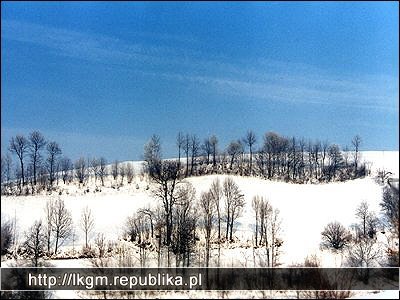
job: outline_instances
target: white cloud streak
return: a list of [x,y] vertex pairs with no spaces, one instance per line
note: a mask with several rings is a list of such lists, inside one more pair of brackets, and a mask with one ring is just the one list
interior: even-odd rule
[[[126,41],[113,37],[56,28],[40,25],[9,20],[2,20],[2,39],[33,44],[47,48],[55,54],[128,69],[145,76],[155,76],[162,79],[178,81],[204,87],[217,93],[225,95],[241,97],[246,100],[250,98],[259,99],[263,101],[277,101],[289,104],[334,105],[360,109],[379,109],[394,113],[398,112],[398,105],[397,100],[399,96],[398,79],[390,76],[374,76],[370,75],[350,76],[343,78],[337,78],[323,70],[305,64],[280,62],[262,59],[252,62],[247,61],[227,63],[228,58],[224,57],[219,58],[213,57],[204,59],[198,50],[188,47],[183,37],[153,35],[153,40],[158,40],[164,42],[170,40],[182,47],[160,46],[143,42],[139,37],[137,41]],[[188,40],[188,44],[195,44]]]

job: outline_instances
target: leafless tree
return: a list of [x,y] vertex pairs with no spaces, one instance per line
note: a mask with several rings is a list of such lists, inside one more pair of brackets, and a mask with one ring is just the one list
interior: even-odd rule
[[233,168],[233,164],[236,156],[241,152],[242,148],[242,146],[240,142],[238,141],[233,141],[228,145],[227,152],[230,156],[230,170],[234,169]]
[[328,141],[324,141],[322,144],[321,159],[321,171],[322,169],[321,175],[325,175],[325,160],[328,154],[329,143]]
[[185,138],[183,133],[181,132],[179,132],[177,136],[176,144],[178,148],[178,160],[179,164],[181,160],[181,152],[183,149],[185,142]]
[[105,158],[101,157],[99,160],[99,166],[98,175],[101,181],[102,185],[103,187],[104,185],[104,179],[107,175],[107,162]]
[[356,241],[349,247],[348,254],[348,259],[351,267],[371,267],[376,265],[378,260],[382,255],[382,250],[378,244],[373,239],[365,238],[361,238],[360,240]]
[[366,201],[362,201],[360,205],[357,207],[356,212],[356,216],[360,219],[362,228],[362,232],[364,237],[367,235],[367,222],[369,214],[369,209],[368,204]]
[[200,199],[200,206],[202,210],[203,214],[203,219],[205,231],[206,249],[206,267],[210,266],[209,265],[210,254],[211,242],[211,233],[213,222],[213,218],[215,211],[215,202],[213,198],[213,194],[210,190],[206,192],[202,193]]
[[210,143],[212,151],[213,159],[213,165],[214,169],[216,165],[216,157],[218,153],[217,144],[218,146],[218,140],[216,136],[214,135],[210,137]]
[[135,242],[139,236],[139,244],[141,241],[141,219],[137,214],[133,214],[133,215],[128,217],[125,223],[125,235],[129,237],[129,241],[131,242]]
[[329,170],[329,179],[335,178],[336,175],[339,168],[341,167],[343,160],[341,152],[339,146],[335,144],[328,146],[328,153],[330,161]]
[[176,257],[176,266],[179,267],[181,262],[189,268],[190,262],[190,256],[193,251],[195,243],[195,234],[197,219],[195,209],[195,201],[196,193],[194,187],[189,183],[179,186],[177,192],[177,202],[173,213],[174,217],[173,235],[171,247]]
[[184,140],[183,149],[186,156],[186,163],[185,176],[187,177],[189,174],[189,164],[190,146],[190,138],[189,134],[186,134],[184,138]]
[[124,180],[126,173],[126,165],[123,163],[122,162],[119,168],[119,174],[121,178],[121,185],[123,185]]
[[70,211],[68,211],[63,200],[61,199],[57,199],[54,204],[54,211],[52,217],[52,230],[55,236],[55,249],[54,253],[57,254],[58,249],[61,244],[67,239],[68,239],[72,232],[73,227],[72,226],[72,219]]
[[38,184],[37,183],[37,179],[36,177],[37,171],[37,166],[40,160],[40,151],[45,147],[46,143],[46,141],[43,135],[38,131],[34,131],[30,134],[29,139],[29,145],[30,155],[33,167],[33,173],[34,185]]
[[[266,237],[267,243],[266,241],[266,246],[268,250],[267,253],[268,262],[268,266],[275,267],[277,264],[279,251],[278,251],[280,246],[282,245],[282,240],[280,239],[281,225],[280,212],[277,208],[273,209],[271,215],[270,228],[270,232],[266,231],[267,232]],[[268,241],[268,237],[270,237],[270,241]]]
[[9,151],[16,154],[18,156],[20,163],[20,172],[22,181],[22,185],[25,185],[24,166],[24,157],[28,149],[29,143],[27,139],[22,135],[15,135],[17,136],[11,138],[10,142]]
[[106,247],[106,239],[104,233],[98,233],[95,239],[95,243],[98,248],[99,252],[99,257],[102,258],[104,256]]
[[55,204],[53,200],[54,199],[49,199],[46,204],[45,209],[45,239],[47,247],[47,254],[50,255],[51,253],[52,236],[53,228],[53,217],[55,209]]
[[193,175],[195,160],[199,154],[200,146],[200,142],[196,135],[192,135],[190,139],[190,143],[191,159],[191,165],[190,174]]
[[10,180],[11,178],[12,163],[12,159],[9,153],[7,153],[4,157],[2,154],[1,159],[1,190],[2,194],[4,194],[6,190],[6,188],[10,186],[11,184]]
[[152,136],[149,142],[145,144],[144,149],[144,159],[146,163],[152,162],[156,162],[160,160],[162,155],[161,150],[161,146],[160,137],[156,135],[152,135]]
[[206,138],[203,143],[202,148],[202,149],[204,153],[207,158],[207,166],[210,162],[210,156],[212,153],[212,149],[211,145],[210,140],[209,138]]
[[63,181],[64,184],[71,179],[71,171],[73,167],[71,160],[67,157],[63,157],[60,161],[61,174]]
[[150,228],[151,234],[151,238],[155,237],[154,236],[154,225],[156,217],[156,214],[149,208],[143,208],[138,210],[138,214],[142,219],[146,219],[146,217],[149,221]]
[[50,186],[52,186],[55,179],[56,167],[58,157],[61,155],[61,150],[59,146],[56,142],[49,142],[47,145],[46,149],[48,154],[47,161],[49,176]]
[[354,162],[355,172],[357,172],[359,160],[359,149],[362,141],[360,136],[358,135],[357,135],[353,137],[352,141],[351,141],[354,148]]
[[93,231],[94,227],[94,219],[92,215],[92,213],[88,206],[86,206],[83,210],[81,216],[81,225],[80,223],[81,228],[85,235],[85,247],[88,248],[89,234]]
[[126,162],[126,170],[127,182],[128,184],[132,183],[134,176],[134,169],[132,163],[128,162],[127,164]]
[[255,245],[258,245],[258,235],[260,219],[261,209],[261,202],[262,200],[260,196],[257,195],[253,197],[252,202],[252,207],[255,212]]
[[75,171],[75,175],[78,180],[80,184],[83,184],[85,182],[87,175],[87,168],[85,160],[82,156],[81,158],[80,158],[76,161],[74,165]]
[[43,229],[42,222],[40,221],[36,221],[30,228],[27,233],[24,245],[29,252],[33,255],[32,262],[33,260],[34,267],[38,267],[38,261],[41,256],[43,256],[44,252],[45,242],[45,238],[43,233]]
[[237,184],[233,180],[232,178],[228,177],[223,181],[223,192],[225,200],[225,211],[227,219],[226,239],[228,239],[228,232],[230,240],[232,240],[233,228],[234,223],[236,219],[240,216],[245,203],[244,202],[244,196],[241,192]]
[[98,159],[94,158],[90,161],[90,169],[94,176],[95,181],[95,185],[97,183],[97,179],[99,174],[100,166],[100,161]]
[[351,239],[351,236],[349,232],[343,225],[336,221],[328,224],[321,233],[322,237],[322,247],[327,248],[332,248],[336,250],[341,250],[350,243]]
[[252,162],[253,148],[255,144],[257,141],[255,133],[251,130],[248,130],[245,137],[243,139],[245,143],[249,148],[250,159],[249,166],[250,169],[249,172],[251,176],[253,174],[252,169]]
[[217,213],[218,233],[218,241],[220,241],[221,237],[221,199],[223,194],[222,192],[222,188],[220,182],[218,178],[216,178],[212,183],[211,185],[210,192],[213,200],[215,204],[216,213]]
[[313,148],[313,154],[315,169],[315,178],[317,179],[319,176],[319,172],[318,171],[320,163],[319,162],[319,154],[321,150],[321,142],[318,140],[314,143]]
[[115,160],[113,165],[112,166],[112,170],[111,170],[113,178],[116,182],[117,179],[119,174],[120,169],[119,171],[119,164],[118,160]]
[[383,197],[382,201],[380,205],[384,213],[386,221],[393,230],[397,239],[399,236],[399,231],[400,227],[399,222],[399,187],[391,184],[389,184],[383,188]]
[[152,182],[156,185],[152,192],[153,192],[154,196],[162,201],[164,212],[166,231],[165,244],[169,246],[171,242],[172,226],[172,215],[174,206],[177,202],[176,189],[177,185],[179,185],[181,177],[180,174],[180,164],[176,161],[163,161],[161,158],[161,147],[159,138],[157,136],[153,136],[147,145],[145,145],[145,151],[144,156],[146,160],[145,168]]

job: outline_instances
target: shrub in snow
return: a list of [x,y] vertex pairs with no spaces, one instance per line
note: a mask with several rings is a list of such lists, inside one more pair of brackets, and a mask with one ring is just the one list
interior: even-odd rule
[[89,247],[83,247],[82,250],[82,252],[80,256],[78,257],[81,258],[94,258],[96,257],[96,253],[95,253],[94,249],[92,249]]

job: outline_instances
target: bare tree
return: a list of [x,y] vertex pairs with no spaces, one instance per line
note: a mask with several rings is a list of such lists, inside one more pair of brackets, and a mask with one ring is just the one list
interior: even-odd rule
[[162,155],[161,150],[161,146],[160,137],[156,135],[152,135],[152,136],[149,142],[145,144],[144,149],[144,161],[147,163],[152,162],[156,162],[160,160]]
[[211,233],[213,222],[213,216],[215,212],[215,202],[213,198],[213,195],[211,191],[207,191],[209,192],[202,193],[200,199],[200,206],[203,212],[203,218],[204,226],[206,234],[205,233],[206,245],[206,267],[210,266],[209,265],[211,243]]
[[149,221],[151,236],[152,239],[154,236],[154,231],[155,215],[154,211],[153,211],[149,208],[143,208],[138,210],[138,214],[142,219],[146,219],[146,217]]
[[12,159],[9,153],[7,153],[4,157],[2,154],[1,159],[1,190],[2,194],[4,194],[7,187],[8,187],[11,185],[10,178],[11,180],[12,163]]
[[359,149],[362,141],[360,136],[358,135],[356,135],[352,140],[351,142],[354,148],[354,160],[355,172],[356,174],[358,169],[359,155]]
[[101,157],[99,160],[99,171],[98,175],[100,178],[102,185],[103,187],[104,185],[104,178],[106,177],[107,173],[107,162],[105,158]]
[[233,180],[233,179],[229,177],[224,180],[223,185],[223,192],[225,199],[225,209],[227,220],[226,240],[228,237],[228,232],[230,240],[232,240],[233,226],[236,219],[240,216],[245,203],[244,202],[244,197],[240,190],[238,186]]
[[41,256],[43,256],[44,252],[44,242],[45,238],[44,238],[42,222],[41,221],[37,221],[32,225],[34,226],[31,226],[26,235],[26,239],[24,243],[24,245],[28,251],[29,252],[33,255],[32,259],[35,267],[38,267],[38,261]]
[[74,165],[75,171],[75,175],[79,182],[81,184],[85,182],[87,175],[87,168],[85,160],[82,156],[81,158],[80,158],[76,161]]
[[324,141],[322,144],[321,159],[321,167],[322,173],[321,171],[321,176],[325,175],[325,160],[328,153],[329,144],[328,141]]
[[238,141],[233,141],[228,145],[227,152],[230,156],[231,161],[230,162],[230,170],[234,169],[233,168],[233,164],[236,156],[241,152],[242,148],[242,146],[240,142]]
[[244,139],[243,139],[245,143],[249,148],[250,159],[249,166],[250,170],[249,172],[251,176],[252,174],[252,161],[253,147],[257,141],[255,133],[251,130],[248,130]]
[[120,169],[119,168],[119,164],[118,160],[115,160],[113,165],[112,166],[112,171],[111,169],[112,175],[114,180],[116,181],[118,177]]
[[24,157],[28,148],[29,143],[27,139],[22,135],[15,135],[17,136],[11,138],[10,142],[9,151],[14,153],[18,156],[20,163],[20,172],[22,181],[22,185],[25,185],[24,166]]
[[329,170],[329,179],[335,178],[336,175],[338,170],[339,170],[342,165],[343,161],[343,159],[339,146],[335,144],[331,145],[330,145],[328,149],[328,153],[330,161]]
[[382,201],[380,205],[384,213],[386,221],[393,230],[395,234],[395,236],[399,237],[400,226],[399,223],[399,187],[391,184],[389,184],[383,188],[383,197]]
[[256,195],[256,196],[253,197],[252,202],[252,207],[255,212],[255,245],[258,245],[258,238],[259,224],[261,209],[261,201],[262,201],[261,197]]
[[343,225],[338,222],[335,221],[328,224],[321,233],[322,237],[322,247],[327,248],[332,248],[336,250],[341,250],[347,245],[350,243],[351,237],[350,233],[346,229]]
[[100,166],[100,161],[98,159],[94,158],[90,161],[90,168],[92,173],[93,173],[95,181],[95,185],[97,183],[97,179],[99,174]]
[[196,194],[194,187],[189,183],[178,187],[177,194],[177,202],[174,211],[174,218],[175,222],[173,228],[173,237],[171,247],[176,257],[176,266],[179,267],[181,262],[188,267],[190,263],[190,256],[193,251],[195,243],[195,234],[197,218],[194,205]]
[[181,152],[184,146],[185,142],[184,134],[181,132],[179,132],[177,136],[176,144],[178,148],[178,160],[179,164],[181,160]]
[[50,186],[52,186],[55,179],[56,165],[59,155],[61,155],[61,150],[59,146],[56,142],[49,142],[47,145],[46,149],[48,153],[48,156],[47,160],[49,175]]
[[47,254],[50,255],[51,253],[52,234],[53,230],[53,217],[55,209],[55,204],[53,200],[49,199],[46,204],[45,209],[45,239],[47,247]]
[[189,164],[190,146],[190,138],[189,134],[186,134],[186,136],[184,138],[183,150],[184,150],[186,157],[186,163],[185,176],[187,177],[189,174]]
[[71,171],[73,167],[72,162],[68,157],[64,157],[60,159],[61,174],[63,181],[64,184],[71,179]]
[[348,258],[349,262],[352,267],[370,267],[377,263],[377,261],[382,255],[382,251],[379,246],[373,239],[363,238],[358,241],[355,241],[349,248],[348,254]]
[[85,235],[85,247],[88,248],[89,234],[93,231],[94,227],[94,219],[92,215],[92,213],[88,206],[86,206],[83,210],[81,216],[81,228],[83,231]]
[[102,258],[104,256],[106,248],[106,239],[104,233],[98,233],[95,239],[95,243],[98,248],[99,252],[99,257]]
[[362,232],[364,237],[367,235],[367,223],[369,212],[368,202],[364,201],[357,207],[356,212],[356,216],[360,219],[362,228]]
[[58,249],[61,244],[67,239],[68,239],[72,232],[73,227],[72,226],[72,220],[71,213],[67,209],[63,200],[61,199],[57,199],[54,204],[54,209],[52,221],[52,229],[55,235],[55,249],[54,253],[57,254]]
[[126,165],[126,172],[127,180],[128,184],[132,183],[134,175],[134,169],[132,163],[128,162]]
[[169,246],[171,242],[172,226],[172,220],[173,208],[177,201],[176,190],[177,185],[179,185],[181,177],[180,174],[180,164],[176,161],[162,161],[161,156],[161,146],[159,138],[157,136],[153,136],[149,142],[144,147],[145,150],[144,157],[146,161],[145,168],[150,178],[156,185],[153,191],[154,196],[161,200],[163,205],[165,221],[166,231],[165,244]]
[[126,173],[126,167],[124,163],[121,163],[121,164],[119,168],[119,174],[121,178],[121,185],[123,185],[124,180]]
[[217,178],[212,182],[211,186],[210,191],[213,201],[214,201],[217,215],[218,229],[218,239],[220,242],[221,236],[221,208],[222,188],[220,182],[218,178]]
[[202,149],[204,152],[204,153],[207,157],[207,166],[210,162],[210,156],[212,153],[212,149],[211,145],[210,140],[209,138],[206,138],[203,143],[202,148]]
[[33,169],[33,173],[34,185],[36,185],[37,181],[36,175],[37,173],[37,166],[39,162],[40,158],[40,151],[45,147],[46,143],[44,136],[38,131],[34,131],[30,134],[29,138],[29,142],[30,156],[32,161]]
[[210,140],[211,150],[212,148],[213,162],[213,167],[217,166],[216,165],[216,158],[218,151],[217,147],[218,143],[218,140],[216,136],[214,134],[212,137],[211,135],[209,142]]
[[200,142],[196,135],[192,135],[190,139],[191,162],[191,165],[190,174],[193,175],[194,168],[195,162],[196,157],[199,155],[200,146]]

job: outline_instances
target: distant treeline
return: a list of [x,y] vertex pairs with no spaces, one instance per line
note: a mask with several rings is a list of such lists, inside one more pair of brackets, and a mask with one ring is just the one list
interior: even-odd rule
[[[342,150],[338,145],[325,142],[301,139],[294,137],[285,137],[273,132],[267,132],[257,146],[258,139],[253,131],[248,131],[244,137],[230,142],[224,150],[219,148],[218,138],[214,135],[201,142],[196,135],[192,135],[179,133],[176,140],[178,159],[181,163],[181,171],[184,177],[209,174],[232,174],[244,176],[255,176],[270,179],[283,180],[287,182],[305,183],[328,182],[338,180],[342,181],[365,176],[367,172],[365,164],[360,163],[360,151],[361,139],[357,134],[351,141],[351,148],[346,146]],[[159,136],[153,135],[145,147],[159,147],[161,152],[161,144]]]
[[[306,183],[328,182],[338,180],[342,181],[365,176],[367,172],[365,164],[360,164],[360,151],[361,139],[357,134],[351,141],[351,147],[345,147],[341,150],[338,145],[325,142],[307,140],[294,137],[285,137],[273,132],[267,132],[259,141],[254,131],[248,131],[242,138],[232,141],[223,149],[220,145],[218,139],[215,135],[206,138],[202,141],[195,135],[178,133],[176,141],[177,153],[181,176],[185,177],[212,174],[232,174],[244,176],[254,176],[268,179],[283,180],[287,182]],[[104,179],[111,174],[114,180],[120,184],[132,182],[134,173],[133,166],[129,163],[125,164],[114,161],[109,169],[107,160],[103,157],[97,158],[80,158],[74,162],[62,153],[60,145],[55,141],[49,141],[38,131],[33,131],[27,138],[23,135],[17,135],[10,140],[8,152],[1,157],[1,173],[2,193],[32,194],[41,189],[50,189],[59,184],[60,179],[65,184],[75,180],[84,185],[91,175],[104,186]],[[161,158],[161,146],[160,137],[153,135],[150,140],[145,146],[144,157],[146,161],[148,147],[157,147]]]

